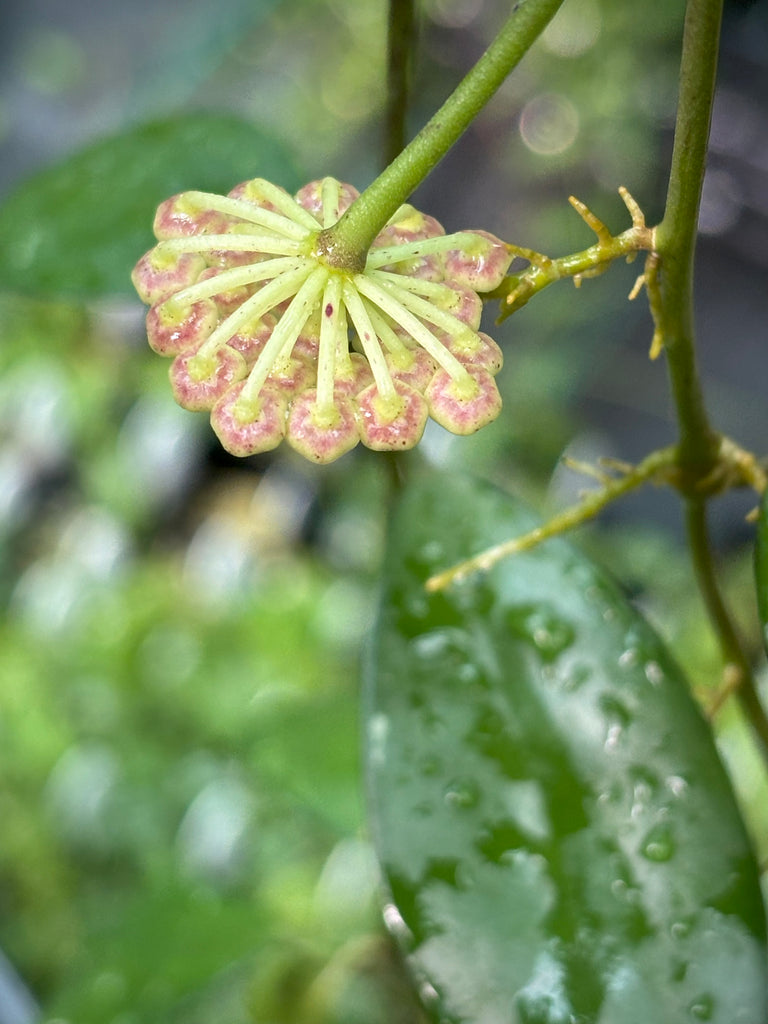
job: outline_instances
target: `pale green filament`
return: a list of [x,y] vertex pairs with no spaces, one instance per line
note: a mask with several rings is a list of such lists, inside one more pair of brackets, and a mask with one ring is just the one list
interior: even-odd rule
[[471,376],[467,370],[435,335],[413,314],[407,310],[395,298],[365,275],[355,275],[354,282],[360,292],[368,298],[394,321],[398,324],[447,371],[453,380],[466,383]]
[[279,210],[286,217],[304,226],[310,231],[316,231],[320,225],[315,217],[303,207],[291,196],[278,186],[264,179],[254,179],[248,183],[246,194],[253,194],[260,199],[264,199]]
[[284,352],[292,350],[298,336],[313,308],[318,301],[329,275],[328,268],[318,266],[307,278],[296,293],[291,303],[279,321],[260,354],[235,404],[241,410],[258,408],[258,396],[269,374]]
[[343,283],[343,295],[345,305],[356,330],[373,375],[380,397],[386,401],[394,402],[398,396],[373,326],[356,287],[363,276],[358,274],[352,281],[345,279]]
[[411,312],[449,334],[456,341],[473,350],[479,349],[479,340],[477,334],[465,323],[447,311],[439,308],[425,299],[420,297],[401,287],[391,279],[398,275],[388,276],[386,280],[382,280],[383,275],[373,271],[371,277],[376,277],[393,297]]
[[470,232],[460,232],[448,235],[437,236],[402,244],[372,249],[368,254],[366,265],[366,269],[374,269],[387,265],[423,256],[441,253],[454,250],[460,250],[471,242],[477,243],[477,235]]
[[322,182],[321,187],[322,217],[323,228],[329,228],[338,221],[340,215],[339,211],[341,187],[339,182],[335,178],[329,177],[325,177]]
[[186,236],[163,240],[155,247],[162,253],[172,252],[182,254],[222,251],[231,252],[251,252],[263,254],[289,256],[308,255],[312,245],[306,240],[302,242],[294,239],[283,238],[273,235],[239,234],[230,234]]
[[347,348],[346,323],[342,307],[342,282],[339,274],[331,272],[322,297],[317,379],[317,415],[330,426],[338,417],[334,404],[334,387],[337,355],[342,341]]
[[399,286],[406,291],[431,298],[438,302],[455,300],[456,294],[456,288],[443,283],[434,281],[421,277],[412,277],[405,274],[379,269],[372,269],[370,273],[371,278],[382,282],[389,281]]
[[343,301],[340,301],[339,316],[339,323],[337,333],[337,341],[336,362],[337,372],[339,376],[347,375],[353,372],[349,342],[347,313]]
[[248,299],[234,312],[218,325],[199,350],[201,355],[207,355],[229,340],[244,323],[261,317],[286,299],[295,294],[303,282],[311,275],[313,264],[310,260],[307,263],[293,271],[276,278]]
[[275,278],[285,273],[302,267],[309,268],[314,262],[305,258],[280,257],[273,259],[230,269],[186,287],[173,295],[170,301],[183,304],[190,304],[239,287]]
[[367,298],[364,302],[377,335],[389,353],[397,358],[404,365],[404,357],[410,356],[413,350],[407,346],[381,314]]
[[304,239],[310,231],[305,226],[281,214],[254,205],[243,200],[204,192],[191,191],[185,194],[193,204],[199,204],[201,212],[214,211],[258,225],[287,238]]

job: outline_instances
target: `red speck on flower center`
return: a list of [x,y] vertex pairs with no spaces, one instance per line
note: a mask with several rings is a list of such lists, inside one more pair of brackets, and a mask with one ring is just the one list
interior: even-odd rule
[[325,308],[325,316],[329,318],[332,316],[334,311],[332,303],[328,303]]

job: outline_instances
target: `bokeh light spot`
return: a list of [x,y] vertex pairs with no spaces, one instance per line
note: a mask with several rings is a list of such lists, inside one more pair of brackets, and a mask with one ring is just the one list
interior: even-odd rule
[[551,53],[562,58],[575,58],[585,53],[596,43],[601,31],[602,21],[600,9],[596,0],[572,0],[561,8],[542,34],[541,39],[543,45]]
[[545,156],[554,156],[562,154],[574,143],[579,131],[579,114],[572,102],[561,94],[547,93],[537,95],[526,104],[521,113],[519,125],[520,134],[525,146],[535,153]]

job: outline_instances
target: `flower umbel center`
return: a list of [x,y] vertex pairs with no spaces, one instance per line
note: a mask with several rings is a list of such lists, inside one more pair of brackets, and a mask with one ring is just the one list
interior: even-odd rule
[[244,182],[226,196],[191,191],[171,198],[158,208],[154,226],[158,244],[138,262],[132,278],[141,297],[151,305],[147,318],[148,341],[158,353],[174,357],[170,373],[175,398],[185,408],[210,411],[212,425],[225,448],[237,456],[271,450],[283,440],[312,461],[330,462],[360,442],[376,450],[406,449],[416,445],[430,416],[451,432],[468,435],[497,417],[501,402],[494,378],[503,361],[497,344],[479,330],[483,293],[498,286],[512,260],[507,245],[479,230],[446,235],[439,222],[407,205],[400,208],[376,238],[363,263],[337,248],[330,230],[358,195],[352,187],[329,177],[305,186],[294,196],[261,179]]

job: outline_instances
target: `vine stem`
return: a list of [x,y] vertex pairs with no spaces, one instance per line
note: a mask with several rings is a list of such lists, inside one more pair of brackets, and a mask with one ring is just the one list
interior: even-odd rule
[[415,28],[414,0],[389,0],[387,59],[387,103],[385,115],[385,133],[384,160],[385,164],[392,162],[404,148],[406,141],[406,118],[410,87],[413,43]]
[[690,474],[693,481],[710,472],[716,461],[718,441],[707,417],[696,364],[693,307],[694,256],[700,200],[704,176],[717,68],[718,49],[723,0],[688,0],[684,27],[679,92],[673,151],[664,216],[656,231],[656,249],[662,259],[661,304],[661,325],[680,434],[679,463],[682,474]]
[[688,0],[684,26],[677,119],[664,217],[656,230],[656,249],[662,261],[660,321],[679,430],[678,485],[686,499],[686,523],[688,540],[698,585],[727,667],[738,676],[739,684],[735,691],[764,757],[768,764],[768,717],[760,702],[747,655],[719,588],[707,523],[705,498],[696,492],[717,464],[720,441],[709,423],[696,364],[693,306],[694,259],[700,201],[705,169],[716,77],[723,0]]
[[513,4],[511,13],[493,42],[443,105],[415,137],[349,208],[336,225],[321,233],[317,250],[333,265],[356,267],[362,263],[373,240],[390,218],[459,138],[531,46],[562,4],[563,0],[519,0]]
[[686,522],[697,582],[710,618],[717,633],[721,649],[733,690],[737,697],[758,741],[764,758],[768,763],[768,719],[760,701],[749,661],[744,651],[743,646],[718,587],[708,528],[704,499],[689,499],[686,506]]

